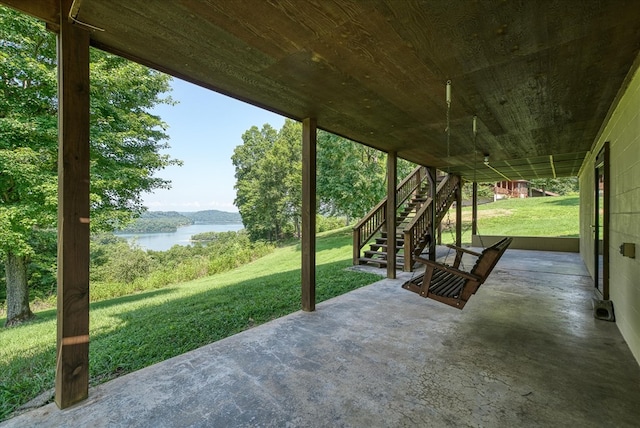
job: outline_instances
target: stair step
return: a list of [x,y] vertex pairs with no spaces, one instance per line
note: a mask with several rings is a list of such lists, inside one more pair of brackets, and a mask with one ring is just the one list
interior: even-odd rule
[[379,267],[385,267],[387,263],[386,260],[378,259],[373,259],[365,257],[360,257],[359,260],[359,264],[362,265],[374,264],[378,266]]
[[[379,251],[367,250],[365,251],[364,252],[364,257],[381,260],[386,260],[388,252],[384,251]],[[400,253],[396,253],[396,259],[404,259],[403,253],[401,251]]]
[[[403,232],[397,232],[396,234],[396,238],[399,240],[404,240],[404,236]],[[381,235],[381,239],[387,239],[387,232],[382,232]]]
[[[375,251],[379,249],[387,249],[388,245],[386,243],[384,244],[370,244],[370,249],[373,251]],[[396,250],[398,251],[404,248],[404,246],[402,245],[396,245]]]
[[[358,263],[383,267],[387,266],[387,250],[389,250],[389,257],[395,257],[397,267],[401,268],[404,263],[404,229],[415,219],[418,212],[424,207],[428,200],[432,200],[434,196],[431,191],[432,187],[425,179],[405,201],[399,212],[397,212],[396,231],[395,237],[387,235],[387,233],[382,231],[369,244],[369,250],[363,252],[364,257],[360,257]],[[441,222],[453,199],[451,195],[447,194],[436,208],[436,222]],[[427,233],[420,237],[415,237],[416,248],[414,248],[415,254],[421,254],[428,245],[432,242],[433,238]],[[438,184],[447,177],[445,175],[436,177]]]
[[[386,259],[379,259],[375,258],[373,259],[365,257],[360,257],[359,260],[359,264],[362,265],[368,265],[370,264],[377,265],[377,267],[386,267],[387,263]],[[396,269],[402,269],[404,266],[403,262],[399,261],[396,261]]]
[[387,257],[387,253],[386,251],[382,251],[366,250],[364,253],[365,257],[369,257],[374,258],[374,256],[377,256],[382,257],[386,259]]
[[[378,246],[388,246],[388,244],[387,239],[377,238],[375,243],[368,244],[371,246],[373,245]],[[404,245],[404,240],[396,240],[396,247],[403,247]]]

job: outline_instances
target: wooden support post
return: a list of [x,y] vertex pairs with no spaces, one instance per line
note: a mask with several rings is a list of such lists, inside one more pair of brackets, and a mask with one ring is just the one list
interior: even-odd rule
[[316,120],[312,118],[303,119],[302,167],[302,276],[301,280],[302,288],[302,310],[310,312],[315,310],[315,300],[316,282],[315,269],[316,229],[316,149],[317,135]]
[[[396,279],[396,245],[397,241],[396,232],[396,224],[397,220],[396,205],[397,196],[396,192],[397,184],[397,156],[396,152],[388,152],[387,157],[387,204],[386,215],[387,251],[387,278]],[[405,264],[412,262],[405,260]]]
[[472,185],[472,236],[478,235],[477,234],[477,209],[478,201],[477,182],[474,181]]
[[436,260],[436,232],[437,210],[437,188],[436,175],[437,171],[433,168],[427,168],[427,172],[429,176],[430,186],[430,192],[432,200],[431,207],[431,221],[429,229],[429,234],[430,238],[429,245],[429,252],[428,250],[430,260]]
[[89,33],[70,23],[67,18],[72,0],[61,0],[60,29],[58,40],[59,152],[58,167],[58,281],[57,310],[57,355],[55,389],[55,401],[59,408],[65,408],[88,397],[89,365],[89,155],[89,106],[90,98],[89,65]]
[[456,192],[456,240],[455,245],[460,247],[462,238],[462,178],[458,176],[458,186]]

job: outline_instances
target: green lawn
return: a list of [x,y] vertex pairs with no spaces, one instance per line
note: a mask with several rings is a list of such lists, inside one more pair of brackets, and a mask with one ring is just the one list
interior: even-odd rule
[[[90,304],[90,379],[94,385],[183,353],[300,309],[300,248],[295,244],[278,249],[264,257],[235,270],[166,288]],[[54,309],[38,312],[35,321],[13,328],[0,330],[0,420],[4,420],[16,408],[54,386],[56,322]],[[344,270],[351,265],[352,243],[350,228],[320,235],[317,244],[317,301],[322,301],[376,281],[380,276]]]
[[[579,196],[542,197],[519,199],[507,199],[478,206],[478,234],[480,235],[577,237],[579,236]],[[471,244],[471,207],[464,207],[462,211],[463,231],[462,243]],[[455,209],[442,221],[445,226],[448,220],[451,227],[443,229],[443,243],[451,243],[456,239],[451,235],[455,233]]]

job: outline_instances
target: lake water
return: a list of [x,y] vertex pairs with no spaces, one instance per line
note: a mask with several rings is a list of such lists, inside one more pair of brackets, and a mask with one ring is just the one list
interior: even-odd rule
[[168,233],[142,233],[130,234],[118,233],[117,236],[125,238],[131,244],[135,244],[143,249],[159,251],[165,251],[169,249],[174,245],[190,245],[190,239],[192,235],[207,232],[216,232],[237,231],[243,229],[243,224],[196,224],[178,228],[176,232]]

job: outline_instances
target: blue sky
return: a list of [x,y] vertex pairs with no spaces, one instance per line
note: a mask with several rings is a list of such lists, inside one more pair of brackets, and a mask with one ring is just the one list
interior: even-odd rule
[[225,211],[238,211],[233,204],[235,193],[233,187],[235,182],[233,166],[231,160],[234,148],[242,143],[241,135],[253,125],[260,127],[267,122],[276,129],[280,129],[285,121],[283,117],[267,111],[177,79],[173,79],[171,97],[179,103],[173,106],[161,105],[154,109],[154,113],[160,116],[169,126],[170,148],[166,153],[184,162],[182,167],[170,167],[161,171],[156,175],[172,181],[172,188],[168,190],[158,190],[151,194],[143,195],[144,204],[150,211],[194,211],[214,209]]

